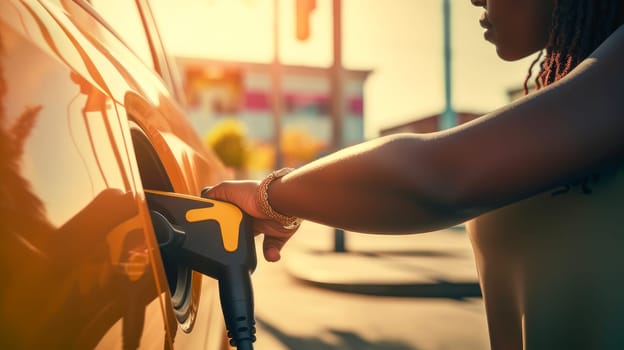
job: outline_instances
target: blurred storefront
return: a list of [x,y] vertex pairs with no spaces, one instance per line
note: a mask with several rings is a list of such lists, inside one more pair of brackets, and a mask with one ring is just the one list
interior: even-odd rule
[[[181,72],[188,102],[187,111],[193,125],[201,136],[207,138],[214,137],[211,133],[223,123],[239,123],[248,144],[249,153],[246,163],[246,169],[249,176],[260,175],[274,168],[275,143],[272,105],[271,64],[224,61],[199,58],[177,57],[177,63]],[[310,161],[331,150],[332,130],[329,68],[303,66],[281,65],[283,109],[281,119],[281,144],[284,166],[296,166]],[[364,141],[364,113],[363,86],[371,71],[344,70],[344,100],[342,137],[344,146]]]

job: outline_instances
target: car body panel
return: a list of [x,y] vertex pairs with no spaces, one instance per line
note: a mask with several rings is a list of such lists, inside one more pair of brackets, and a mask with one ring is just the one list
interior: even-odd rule
[[0,290],[1,348],[11,349],[54,348],[187,348],[224,349],[225,336],[222,317],[216,301],[216,282],[194,273],[189,316],[181,321],[174,315],[169,285],[145,201],[140,165],[133,144],[132,127],[142,132],[163,168],[173,191],[197,195],[202,187],[224,179],[227,173],[214,155],[205,149],[162,79],[138,59],[81,1],[0,1],[0,227],[0,272],[4,279]]

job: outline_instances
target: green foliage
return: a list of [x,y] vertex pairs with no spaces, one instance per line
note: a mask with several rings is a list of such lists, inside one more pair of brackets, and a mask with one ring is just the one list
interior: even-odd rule
[[206,144],[213,150],[226,166],[239,170],[244,169],[248,156],[247,138],[245,126],[239,120],[232,118],[227,118],[222,121],[208,133],[205,140]]

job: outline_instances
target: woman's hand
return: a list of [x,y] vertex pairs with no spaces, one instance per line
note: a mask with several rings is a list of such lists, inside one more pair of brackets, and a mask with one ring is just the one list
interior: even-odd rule
[[255,197],[260,183],[257,181],[225,181],[211,188],[204,189],[202,192],[203,197],[226,201],[235,204],[252,218],[252,228],[255,235],[264,234],[263,247],[263,253],[266,260],[272,262],[280,260],[280,251],[289,238],[296,232],[297,228],[291,229],[287,229],[283,227],[277,222],[269,218],[259,210]]

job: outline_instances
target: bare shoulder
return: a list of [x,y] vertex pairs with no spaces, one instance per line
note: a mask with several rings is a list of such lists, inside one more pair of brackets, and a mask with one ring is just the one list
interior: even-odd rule
[[607,89],[612,87],[615,88],[621,87],[617,80],[619,79],[621,84],[621,78],[624,73],[624,68],[622,64],[624,61],[624,24],[615,31],[586,59],[566,77],[561,81],[564,83],[572,83],[574,88],[580,88],[584,84],[591,84],[602,85]]
[[[610,55],[616,52],[622,54],[624,42],[624,23],[607,38],[591,56],[594,57],[602,55]],[[617,51],[610,51],[615,50]]]

